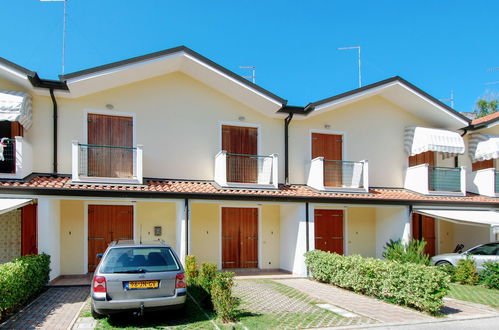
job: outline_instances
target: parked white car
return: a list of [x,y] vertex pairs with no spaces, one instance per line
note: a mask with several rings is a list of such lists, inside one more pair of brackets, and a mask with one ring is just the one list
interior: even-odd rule
[[499,242],[493,242],[476,246],[468,250],[463,252],[443,254],[437,255],[431,258],[431,264],[438,266],[442,266],[447,265],[457,266],[458,261],[467,258],[465,257],[470,257],[474,259],[476,266],[478,272],[484,269],[483,264],[486,262],[499,262]]

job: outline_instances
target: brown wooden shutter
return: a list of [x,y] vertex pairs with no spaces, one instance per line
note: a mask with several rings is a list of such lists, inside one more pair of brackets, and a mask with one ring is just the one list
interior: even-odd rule
[[258,155],[258,129],[253,127],[246,127],[223,125],[222,128],[222,150],[226,151],[230,154],[238,154],[236,155],[228,155],[227,162],[227,180],[230,182],[234,182],[257,183],[257,173],[258,159],[253,157],[243,156],[237,156],[240,155]]
[[342,187],[342,174],[343,170],[341,162],[327,162],[333,160],[342,161],[343,138],[342,135],[328,134],[312,133],[312,159],[319,157],[324,157],[325,160],[324,165],[324,186]]
[[492,159],[488,160],[473,162],[472,165],[472,171],[476,171],[489,168],[494,168],[494,160]]
[[408,158],[409,166],[410,167],[423,164],[428,164],[431,166],[435,166],[435,152],[431,151],[427,151],[413,156],[409,156]]

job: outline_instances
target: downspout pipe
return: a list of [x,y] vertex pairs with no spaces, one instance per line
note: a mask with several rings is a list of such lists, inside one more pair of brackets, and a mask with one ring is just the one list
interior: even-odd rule
[[57,144],[58,138],[58,106],[57,101],[54,94],[54,90],[55,89],[51,88],[49,90],[53,105],[53,173],[56,174],[58,173],[58,142]]
[[[459,156],[455,156],[454,159],[454,167],[457,168],[459,166],[458,157]],[[463,134],[462,132],[461,137],[464,137],[467,133],[468,132],[467,128],[463,128]]]
[[289,133],[288,135],[289,129],[289,125],[292,119],[294,114],[293,113],[289,113],[289,114],[285,119],[285,130],[284,135],[285,159],[285,185],[289,185]]

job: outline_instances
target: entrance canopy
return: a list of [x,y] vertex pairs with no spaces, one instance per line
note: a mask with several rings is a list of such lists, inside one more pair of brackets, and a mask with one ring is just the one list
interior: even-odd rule
[[414,212],[420,214],[445,220],[452,222],[464,224],[476,224],[490,226],[493,228],[494,233],[499,233],[499,212],[493,211],[462,210],[452,210],[430,209],[414,209]]
[[446,130],[422,127],[416,127],[412,126],[405,128],[404,145],[405,151],[411,156],[412,156],[429,151],[440,152],[444,153],[448,158],[465,152],[465,147],[463,138],[458,133]]
[[478,134],[471,134],[469,141],[469,155],[473,161],[481,161],[499,158],[499,136],[494,135]]
[[13,91],[0,90],[0,121],[9,121],[13,122],[17,121],[26,129],[30,127],[32,123],[32,100],[30,95],[26,93]]
[[8,213],[9,212],[18,208],[22,207],[31,203],[32,199],[16,199],[4,198],[0,198],[0,214]]

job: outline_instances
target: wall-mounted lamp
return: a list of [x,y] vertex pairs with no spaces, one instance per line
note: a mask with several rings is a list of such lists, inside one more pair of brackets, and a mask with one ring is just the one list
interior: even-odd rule
[[106,107],[109,111],[110,110],[114,109],[114,106],[111,104],[106,104],[105,108]]
[[243,116],[239,116],[238,119],[240,121],[244,121],[246,118]]
[[325,124],[324,127],[326,129],[330,129],[331,127],[331,125],[327,124]]

